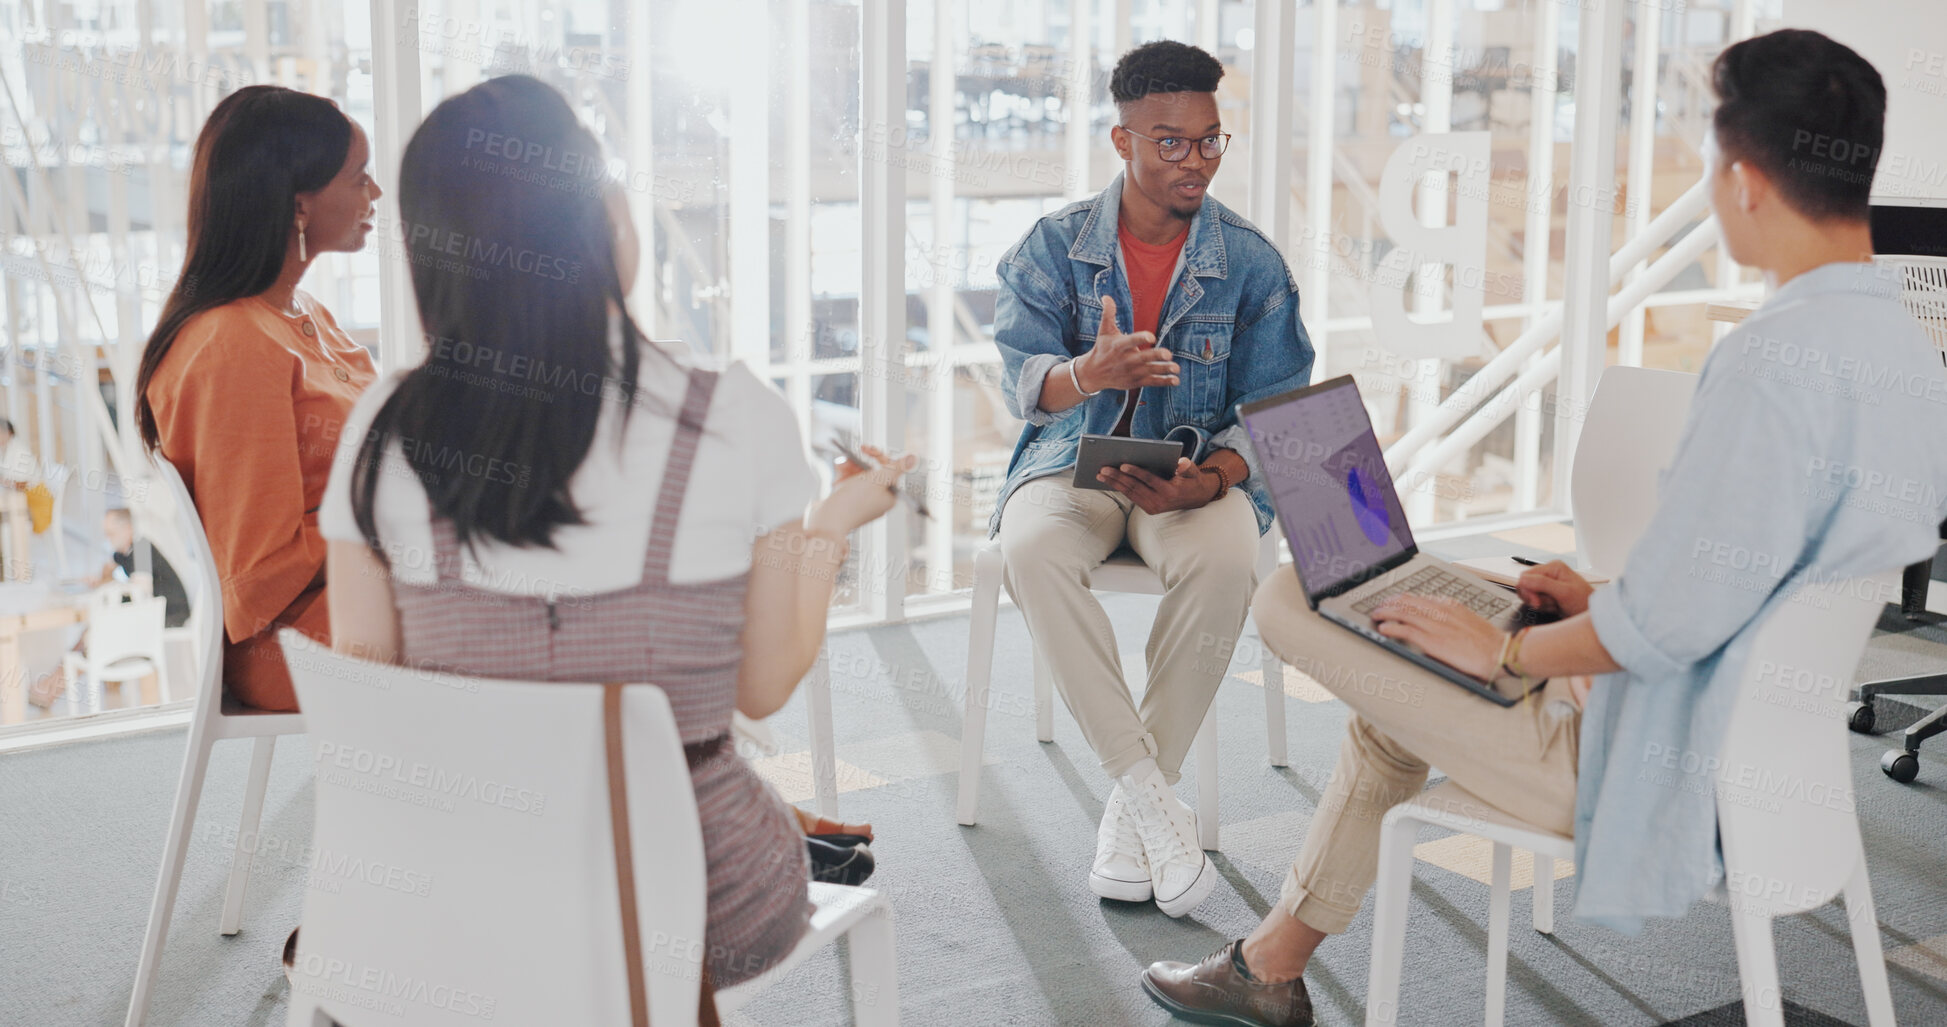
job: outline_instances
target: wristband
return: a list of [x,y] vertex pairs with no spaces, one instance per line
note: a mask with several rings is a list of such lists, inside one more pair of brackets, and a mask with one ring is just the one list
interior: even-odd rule
[[1201,469],[1217,475],[1220,484],[1217,493],[1212,497],[1211,502],[1222,500],[1231,487],[1231,483],[1226,472],[1218,465],[1213,463],[1205,466]]
[[1086,390],[1080,385],[1075,366],[1079,358],[1071,358],[1066,364],[1071,381],[1076,391],[1084,398],[1091,398],[1099,394],[1102,390],[1091,392]]
[[1520,663],[1520,649],[1529,628],[1523,627],[1506,637],[1500,656],[1500,670],[1504,675],[1519,678],[1524,684],[1529,677]]

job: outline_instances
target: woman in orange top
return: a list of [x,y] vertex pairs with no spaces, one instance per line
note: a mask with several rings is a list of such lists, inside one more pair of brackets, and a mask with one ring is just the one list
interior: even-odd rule
[[329,643],[324,566],[326,547],[315,522],[345,414],[377,374],[369,355],[340,330],[330,312],[296,285],[320,252],[361,250],[381,191],[367,169],[369,149],[364,133],[329,100],[279,87],[250,85],[219,102],[198,138],[192,173],[186,256],[181,274],[144,352],[137,384],[137,422],[145,443],[175,464],[191,493],[214,553],[221,582],[226,639],[223,668],[225,691],[248,705],[273,710],[296,710],[295,694],[274,632],[287,625]]

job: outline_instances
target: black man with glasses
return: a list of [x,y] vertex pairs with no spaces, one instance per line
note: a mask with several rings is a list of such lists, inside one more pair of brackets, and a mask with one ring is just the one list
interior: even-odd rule
[[[990,526],[1002,545],[1006,581],[1062,696],[1113,785],[1100,826],[1089,886],[1103,899],[1156,903],[1169,916],[1185,915],[1210,893],[1218,876],[1199,845],[1195,814],[1173,792],[1180,768],[1227,666],[1253,596],[1259,539],[1273,518],[1268,494],[1234,413],[1236,405],[1307,385],[1314,361],[1293,276],[1269,238],[1206,193],[1228,144],[1215,97],[1224,67],[1204,50],[1160,40],[1124,54],[1110,77],[1119,120],[1109,133],[1125,169],[1100,194],[1041,218],[1001,260],[995,335],[1004,360],[1004,390],[1011,413],[1025,421]],[[1131,698],[1110,621],[1088,585],[1094,568],[1126,545],[1161,577],[1165,590],[1146,646],[1147,684],[1139,705]],[[1130,463],[1101,470],[1096,490],[1073,484],[1080,438],[1086,433],[1177,440],[1184,449],[1172,475],[1153,474]]]

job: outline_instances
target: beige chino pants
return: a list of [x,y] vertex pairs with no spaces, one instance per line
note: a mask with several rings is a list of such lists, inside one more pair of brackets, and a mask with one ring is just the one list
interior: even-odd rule
[[[1238,489],[1199,509],[1149,515],[1120,493],[1075,488],[1066,474],[1029,481],[1008,497],[999,534],[1007,585],[1052,673],[1056,687],[1108,775],[1118,776],[1144,757],[1151,757],[1173,784],[1228,664],[1254,589],[1259,538],[1251,500]],[[1139,707],[1130,695],[1110,621],[1090,587],[1091,572],[1126,542],[1160,576],[1165,588],[1146,646],[1147,686]]]
[[1573,825],[1580,712],[1569,697],[1568,679],[1556,679],[1515,707],[1503,707],[1475,695],[1325,619],[1308,607],[1295,572],[1282,566],[1258,591],[1252,608],[1265,643],[1284,660],[1345,702],[1353,710],[1335,767],[1281,891],[1279,908],[1322,933],[1343,933],[1376,878],[1381,820],[1390,808],[1422,790],[1431,764],[1488,804],[1548,831],[1569,835]]

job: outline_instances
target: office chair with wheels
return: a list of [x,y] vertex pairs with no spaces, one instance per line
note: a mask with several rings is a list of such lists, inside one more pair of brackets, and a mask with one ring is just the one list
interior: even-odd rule
[[[1848,725],[1855,733],[1873,733],[1877,720],[1874,698],[1882,695],[1947,697],[1947,671],[1864,683],[1857,688],[1856,701],[1849,704]],[[1947,705],[1942,705],[1907,728],[1903,735],[1901,747],[1888,750],[1882,757],[1881,769],[1887,776],[1900,783],[1910,783],[1917,778],[1919,769],[1918,752],[1922,741],[1947,732]],[[1939,619],[1926,612],[1926,601],[1934,562],[1930,559],[1907,567],[1903,573],[1901,610],[1907,621],[1920,622]],[[1941,537],[1947,540],[1947,521],[1941,525]]]
[[[1901,275],[1901,300],[1941,352],[1943,364],[1947,364],[1947,258],[1922,256],[1882,256],[1874,259],[1877,264]],[[1849,704],[1849,727],[1857,733],[1872,733],[1877,722],[1873,699],[1880,695],[1947,697],[1947,672],[1865,683],[1858,687],[1855,702]],[[1910,783],[1918,777],[1918,748],[1925,739],[1947,732],[1947,705],[1943,705],[1909,727],[1904,734],[1902,748],[1890,749],[1882,756],[1881,771],[1899,783]],[[1934,563],[1931,559],[1906,567],[1902,581],[1902,613],[1911,623],[1927,620],[1926,601]],[[1947,541],[1947,523],[1941,524],[1940,536]],[[1876,248],[1883,248],[1876,238]]]

